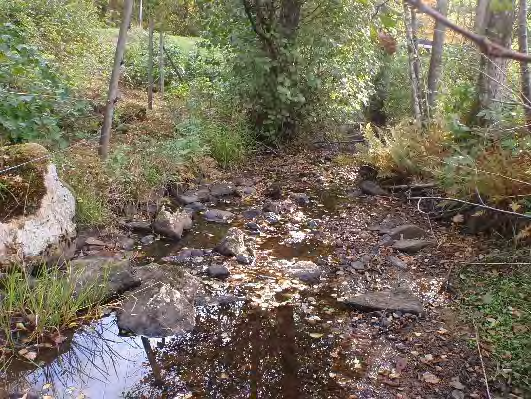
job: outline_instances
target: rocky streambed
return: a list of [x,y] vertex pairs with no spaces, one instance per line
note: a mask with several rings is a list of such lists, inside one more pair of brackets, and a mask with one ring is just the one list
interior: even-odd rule
[[123,221],[120,235],[89,232],[80,236],[76,264],[83,264],[87,282],[106,275],[109,293],[124,293],[120,300],[110,303],[102,318],[73,332],[58,347],[40,351],[33,362],[16,360],[4,371],[4,391],[26,397],[158,398],[484,398],[478,353],[466,342],[474,333],[455,316],[448,276],[453,267],[481,252],[477,243],[444,227],[431,225],[414,209],[388,195],[373,182],[360,184],[356,168],[339,166],[332,161],[333,153],[324,151],[277,157],[261,157],[235,175],[227,175],[170,193],[148,220],[135,216]]

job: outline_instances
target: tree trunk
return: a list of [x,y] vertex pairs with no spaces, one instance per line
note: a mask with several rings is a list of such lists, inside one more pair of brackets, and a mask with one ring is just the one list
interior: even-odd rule
[[139,3],[139,26],[142,30],[143,28],[143,0],[140,0]]
[[[531,72],[529,64],[525,62],[520,62],[522,100],[524,105],[524,114],[525,116],[527,129],[531,131]],[[527,16],[528,7],[527,6],[527,0],[519,0],[518,23],[519,29],[518,33],[519,47],[519,52],[527,54],[528,52],[528,39]]]
[[[490,58],[482,55],[480,65],[480,72],[478,82],[478,98],[474,118],[480,110],[488,110],[498,101],[503,99],[504,95],[504,88],[507,76],[508,59],[504,58]],[[485,17],[485,35],[492,41],[502,46],[511,48],[512,30],[515,18],[515,5],[513,0],[511,8],[504,6],[501,10],[498,3],[492,0],[490,1]],[[488,124],[489,121],[483,117],[477,117],[477,122],[482,125]]]
[[161,97],[165,96],[164,95],[164,87],[165,81],[164,83],[165,78],[164,73],[164,49],[163,34],[162,29],[159,34],[159,66],[160,78],[159,76],[160,89],[159,89]]
[[417,75],[415,69],[415,46],[413,38],[413,33],[410,15],[410,9],[404,1],[404,22],[406,30],[406,36],[408,55],[409,63],[408,61],[409,70],[409,74],[411,86],[411,90],[413,110],[414,117],[417,122],[421,120],[421,113],[419,97],[419,84]]
[[[431,118],[435,110],[438,85],[441,75],[443,52],[446,26],[437,20],[434,27],[433,40],[431,52],[431,57],[429,66],[427,88],[427,113]],[[446,16],[448,12],[448,0],[437,0],[437,10],[444,16]]]
[[479,34],[483,36],[485,29],[485,21],[486,15],[489,3],[489,0],[477,0],[474,25],[474,31]]
[[132,0],[124,0],[124,6],[121,26],[120,27],[118,40],[115,53],[113,68],[110,80],[106,106],[103,124],[101,131],[99,153],[103,161],[107,159],[109,150],[110,134],[114,109],[114,105],[117,99],[118,83],[119,83],[121,66],[126,45],[127,37],[127,31],[131,20],[133,5]]
[[149,27],[148,60],[148,108],[149,110],[153,109],[153,88],[154,84],[153,73],[153,47],[154,25],[154,21],[153,17],[149,17]]

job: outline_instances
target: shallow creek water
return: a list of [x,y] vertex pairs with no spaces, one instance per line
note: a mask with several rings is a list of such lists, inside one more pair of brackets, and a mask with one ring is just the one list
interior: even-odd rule
[[[336,288],[328,277],[315,289],[283,277],[276,261],[331,259],[332,249],[304,226],[310,220],[322,221],[334,213],[337,205],[346,199],[340,194],[331,191],[314,193],[312,205],[306,208],[298,223],[281,224],[263,236],[256,238],[257,260],[254,266],[235,266],[228,281],[218,281],[202,276],[205,292],[210,298],[238,297],[236,301],[205,302],[197,307],[196,325],[193,331],[181,336],[158,339],[121,335],[112,312],[103,318],[72,333],[59,349],[40,354],[37,364],[14,362],[7,371],[6,380],[10,392],[29,389],[40,395],[49,395],[54,398],[345,398],[342,381],[350,381],[364,371],[353,352],[362,349],[351,347],[351,324],[348,310],[338,303]],[[178,243],[158,241],[143,250],[139,263],[148,263],[176,253],[183,248],[213,248],[231,226],[206,222],[199,216],[189,234]],[[222,207],[237,213],[249,208],[228,203]],[[303,231],[306,238],[288,240],[290,231]],[[243,226],[240,219],[230,225]]]

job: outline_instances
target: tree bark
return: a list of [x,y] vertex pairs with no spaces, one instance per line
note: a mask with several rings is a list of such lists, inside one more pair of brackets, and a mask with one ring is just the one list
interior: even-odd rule
[[[520,64],[522,100],[524,105],[524,114],[525,116],[527,129],[531,131],[531,72],[529,64],[525,62],[521,62]],[[528,54],[528,39],[527,16],[528,7],[527,6],[527,0],[519,0],[518,23],[519,29],[518,33],[519,47],[519,52]]]
[[421,113],[419,97],[419,84],[417,75],[415,69],[415,50],[413,37],[413,33],[410,15],[410,9],[404,1],[404,21],[406,33],[406,39],[407,43],[409,74],[411,86],[411,91],[413,110],[414,117],[416,121],[421,121]]
[[[438,85],[440,79],[442,67],[443,51],[444,47],[446,26],[438,20],[435,21],[431,53],[431,57],[429,66],[427,88],[427,114],[431,117],[433,114],[436,104]],[[442,15],[446,16],[448,12],[448,0],[437,0],[437,9]]]
[[164,95],[164,86],[165,82],[164,67],[164,42],[162,29],[159,34],[159,68],[160,78],[159,76],[160,89],[159,89],[161,97],[165,96]]
[[148,108],[149,110],[153,109],[153,88],[154,84],[153,73],[153,48],[154,24],[154,20],[152,16],[150,16],[149,21],[149,27],[148,60]]
[[[485,55],[481,57],[480,68],[480,72],[478,80],[478,98],[475,117],[479,111],[491,109],[493,104],[503,100],[504,94],[504,88],[507,76],[508,59],[489,57]],[[488,39],[495,43],[507,48],[511,47],[513,25],[515,20],[515,7],[514,0],[511,2],[512,6],[501,9],[498,4],[491,0],[487,9],[485,17],[485,33]],[[485,117],[478,117],[477,121],[483,125],[490,123]]]
[[131,20],[133,5],[132,0],[124,0],[124,6],[121,26],[120,27],[118,40],[115,53],[113,68],[109,84],[109,88],[102,129],[101,131],[99,153],[102,160],[106,160],[108,156],[112,121],[114,110],[114,105],[117,100],[118,82],[119,84],[121,66],[126,45],[127,37],[127,31]]

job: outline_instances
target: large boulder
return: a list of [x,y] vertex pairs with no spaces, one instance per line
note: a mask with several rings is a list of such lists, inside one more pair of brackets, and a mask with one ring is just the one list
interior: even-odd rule
[[55,165],[50,162],[50,155],[45,148],[37,144],[22,144],[0,148],[0,268],[23,261],[28,264],[44,261],[50,263],[62,262],[73,257],[75,249],[76,226],[73,220],[75,215],[75,199],[72,193],[59,179]]
[[179,212],[180,211],[173,212],[167,209],[163,206],[157,215],[152,225],[153,231],[158,234],[174,239],[182,239],[183,231],[191,228],[193,223],[189,213],[185,211]]
[[194,327],[196,314],[194,306],[195,297],[200,287],[200,281],[185,271],[174,266],[166,265],[152,264],[135,269],[141,281],[141,286],[135,291],[127,294],[117,315],[117,322],[120,329],[148,337],[163,337],[180,334],[190,330]]

